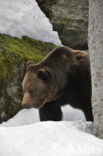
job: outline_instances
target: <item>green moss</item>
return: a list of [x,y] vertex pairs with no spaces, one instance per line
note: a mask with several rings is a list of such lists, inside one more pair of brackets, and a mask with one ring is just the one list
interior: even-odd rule
[[1,35],[0,33],[0,86],[1,88],[9,82],[14,76],[14,69],[15,65],[19,64],[23,61],[34,60],[35,64],[36,63],[40,61],[47,55],[48,51],[49,51],[55,47],[57,47],[56,46],[50,43],[46,43],[30,38],[26,36],[25,36],[21,39],[15,37],[11,37],[8,35]]
[[61,25],[68,26],[69,27],[70,25],[70,27],[76,23],[77,21],[74,19],[70,19],[66,17],[65,17],[61,19],[60,22]]

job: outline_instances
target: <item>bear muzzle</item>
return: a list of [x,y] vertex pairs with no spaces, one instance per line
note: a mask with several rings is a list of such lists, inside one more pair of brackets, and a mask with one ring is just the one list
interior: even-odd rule
[[25,108],[27,108],[27,105],[23,103],[22,102],[22,107]]

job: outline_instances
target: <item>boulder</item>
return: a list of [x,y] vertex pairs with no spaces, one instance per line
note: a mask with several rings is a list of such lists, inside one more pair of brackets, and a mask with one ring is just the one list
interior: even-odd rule
[[53,25],[53,29],[59,33],[59,36],[63,44],[71,47],[75,49],[82,49],[86,50],[88,47],[88,6],[89,8],[88,0],[46,0],[48,1],[42,0],[36,0],[38,3],[43,12],[48,16],[50,20]]

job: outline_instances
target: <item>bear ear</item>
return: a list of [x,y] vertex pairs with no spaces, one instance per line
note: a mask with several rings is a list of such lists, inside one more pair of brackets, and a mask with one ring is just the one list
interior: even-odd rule
[[39,70],[38,70],[37,74],[38,78],[42,79],[44,81],[48,82],[51,78],[51,74],[49,70],[43,68]]
[[31,66],[36,64],[31,60],[32,61],[28,61],[26,64],[26,71],[28,71]]

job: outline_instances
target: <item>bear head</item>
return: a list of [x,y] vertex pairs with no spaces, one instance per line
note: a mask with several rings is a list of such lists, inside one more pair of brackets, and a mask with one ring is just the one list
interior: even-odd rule
[[33,63],[34,62],[30,61],[27,64],[27,72],[23,80],[22,85],[23,90],[24,94],[22,104],[27,108],[35,107],[36,108],[40,108],[46,103],[50,101],[55,100],[56,94],[55,96],[56,89],[54,92],[54,89],[52,81],[52,74],[50,70],[46,68],[41,68]]

